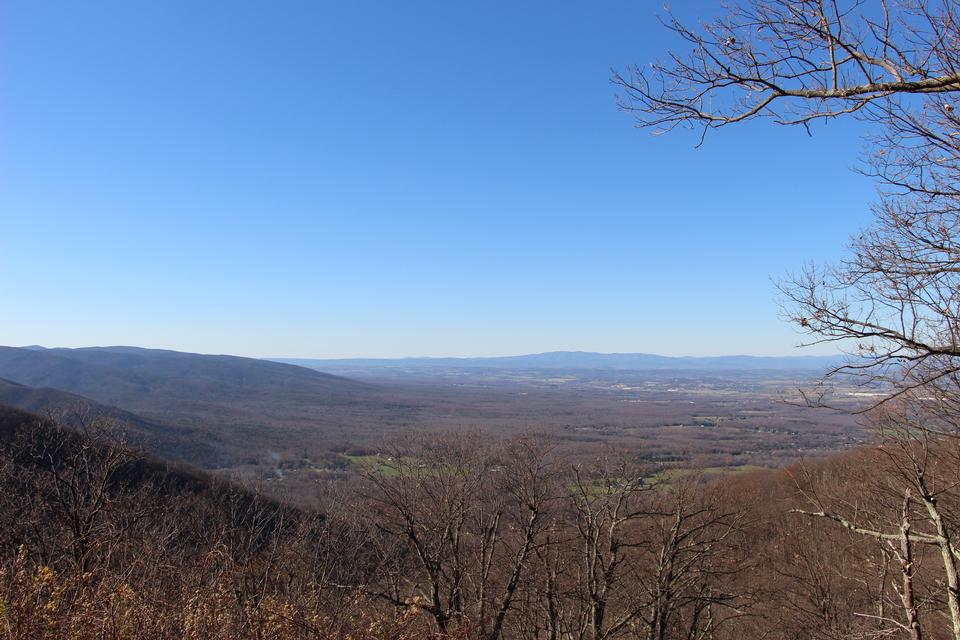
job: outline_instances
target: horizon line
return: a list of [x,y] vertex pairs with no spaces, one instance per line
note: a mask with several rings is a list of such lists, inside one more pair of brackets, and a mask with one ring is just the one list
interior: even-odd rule
[[841,352],[833,354],[787,354],[763,355],[740,353],[728,353],[716,355],[677,355],[640,351],[594,351],[579,349],[560,349],[545,351],[490,355],[416,355],[394,356],[352,356],[330,357],[302,356],[259,356],[239,355],[235,353],[222,353],[194,351],[187,351],[166,347],[147,347],[123,344],[90,345],[73,347],[54,346],[50,347],[35,343],[34,344],[13,346],[18,349],[46,350],[67,349],[136,349],[160,351],[199,355],[242,357],[270,361],[294,360],[325,361],[376,360],[469,360],[515,358],[546,355],[569,354],[604,356],[642,356],[672,359],[746,358],[763,359],[789,358],[798,359],[816,359],[844,357],[848,355]]
[[262,359],[274,360],[348,361],[353,360],[470,360],[516,358],[545,355],[564,354],[576,354],[606,356],[643,356],[674,359],[744,358],[766,359],[789,358],[831,358],[846,357],[844,353],[826,354],[795,354],[761,355],[738,353],[731,353],[716,355],[669,355],[660,353],[627,351],[621,352],[607,352],[580,350],[552,350],[549,351],[499,355],[459,355],[437,356],[424,355],[404,356],[361,356],[337,357],[271,356]]

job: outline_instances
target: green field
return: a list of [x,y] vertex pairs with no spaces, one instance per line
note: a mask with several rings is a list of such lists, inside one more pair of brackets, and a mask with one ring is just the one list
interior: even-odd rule
[[355,467],[360,470],[370,470],[385,476],[394,476],[399,474],[398,467],[395,461],[385,456],[375,455],[341,455],[346,459]]
[[701,468],[670,468],[648,477],[647,481],[653,483],[664,485],[681,478],[696,475],[727,475],[766,470],[766,468],[754,465],[738,465],[734,466],[717,466]]

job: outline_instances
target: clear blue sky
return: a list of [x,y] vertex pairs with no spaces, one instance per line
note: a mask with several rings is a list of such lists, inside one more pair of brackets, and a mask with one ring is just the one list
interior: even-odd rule
[[[509,354],[561,349],[682,354],[792,354],[799,337],[778,319],[772,278],[811,260],[834,260],[867,216],[873,185],[852,173],[861,145],[856,124],[836,122],[813,133],[759,124],[725,130],[698,149],[690,132],[654,137],[616,110],[609,69],[657,59],[677,43],[656,22],[656,3],[632,2],[242,2],[130,1],[74,3],[21,0],[0,4],[0,344],[66,346],[125,344],[244,355],[316,357]],[[683,2],[680,15],[710,14],[716,2]]]

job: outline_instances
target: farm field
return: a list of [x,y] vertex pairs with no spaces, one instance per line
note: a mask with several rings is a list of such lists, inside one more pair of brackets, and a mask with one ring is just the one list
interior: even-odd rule
[[[382,466],[389,448],[418,433],[456,432],[464,438],[489,439],[527,435],[541,439],[573,459],[587,461],[607,450],[624,450],[668,480],[696,467],[709,477],[774,467],[851,448],[869,441],[871,436],[854,415],[797,404],[796,389],[806,383],[794,373],[733,371],[721,372],[634,371],[445,372],[441,375],[384,375],[374,372],[356,379],[374,386],[377,402],[339,414],[333,407],[313,432],[308,423],[283,429],[286,444],[243,465],[221,470],[249,481],[259,477],[268,478],[274,490],[312,494],[318,484],[348,478],[367,465]],[[834,394],[851,408],[857,406],[856,390],[838,388]]]

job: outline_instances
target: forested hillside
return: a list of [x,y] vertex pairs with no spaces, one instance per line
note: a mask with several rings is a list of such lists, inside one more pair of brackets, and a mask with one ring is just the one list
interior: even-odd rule
[[693,474],[653,474],[629,454],[610,452],[588,463],[574,463],[537,440],[442,437],[411,438],[382,456],[369,459],[357,480],[330,488],[321,506],[294,509],[185,467],[147,458],[121,445],[101,423],[71,429],[14,409],[0,411],[0,543],[0,603],[7,637],[144,638],[393,638],[444,637],[523,638],[848,638],[868,635],[891,624],[910,624],[909,613],[927,638],[949,638],[951,549],[943,556],[940,540],[952,536],[960,524],[960,495],[952,479],[959,459],[957,447],[909,445],[897,440],[825,461],[719,479]]
[[35,388],[0,378],[0,404],[50,416],[73,423],[98,419],[107,419],[117,428],[123,430],[131,445],[150,451],[163,458],[185,461],[205,467],[217,467],[226,462],[226,448],[216,435],[196,428],[180,427],[146,420],[133,413],[98,403],[82,396],[50,388]]

